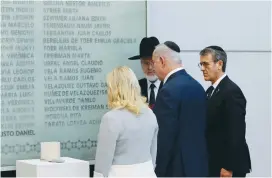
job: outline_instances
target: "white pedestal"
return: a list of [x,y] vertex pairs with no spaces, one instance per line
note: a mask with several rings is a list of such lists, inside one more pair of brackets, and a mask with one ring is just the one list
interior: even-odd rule
[[16,177],[89,177],[89,162],[87,161],[80,160],[67,157],[62,157],[62,159],[66,162],[62,163],[53,163],[45,161],[43,161],[39,159],[25,160],[17,160],[16,163]]

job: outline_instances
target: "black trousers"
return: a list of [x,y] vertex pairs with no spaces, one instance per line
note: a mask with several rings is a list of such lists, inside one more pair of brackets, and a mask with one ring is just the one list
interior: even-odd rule
[[233,176],[231,177],[246,177],[246,173],[233,172]]

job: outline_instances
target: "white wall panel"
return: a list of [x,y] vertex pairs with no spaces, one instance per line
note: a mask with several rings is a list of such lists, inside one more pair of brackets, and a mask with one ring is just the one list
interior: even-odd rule
[[242,50],[267,51],[271,50],[271,45],[270,41],[271,35],[271,1],[188,1],[150,1],[148,4],[148,35],[156,35],[161,41],[170,40],[176,41],[179,43],[182,50],[198,50],[206,46],[213,44],[219,45],[223,47],[227,50]]

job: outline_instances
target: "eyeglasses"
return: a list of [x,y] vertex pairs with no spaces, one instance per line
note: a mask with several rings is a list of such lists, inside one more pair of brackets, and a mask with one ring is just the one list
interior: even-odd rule
[[213,62],[200,62],[198,65],[198,66],[201,70],[202,67],[206,68]]
[[154,66],[154,62],[152,61],[143,61],[140,63],[144,66],[147,66],[145,67],[152,65],[150,66]]

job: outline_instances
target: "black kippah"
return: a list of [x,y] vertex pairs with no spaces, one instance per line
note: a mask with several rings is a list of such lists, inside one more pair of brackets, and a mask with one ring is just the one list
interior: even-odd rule
[[171,41],[168,41],[164,42],[165,45],[174,51],[179,53],[180,51],[180,50],[179,46],[175,43]]
[[217,46],[210,46],[206,48],[209,48],[220,51],[225,53],[225,52],[221,47]]

